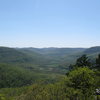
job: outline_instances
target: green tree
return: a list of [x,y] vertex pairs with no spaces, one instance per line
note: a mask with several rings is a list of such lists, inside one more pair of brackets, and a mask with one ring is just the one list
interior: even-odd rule
[[97,59],[96,60],[96,68],[100,70],[100,54],[99,54]]
[[70,90],[71,90],[75,91],[70,93],[76,93],[74,94],[70,94],[76,96],[77,97],[79,95],[83,95],[83,98],[82,96],[83,100],[89,100],[90,97],[93,96],[93,95],[95,91],[95,75],[94,71],[86,67],[82,67],[84,68],[78,68],[74,70],[69,73],[68,78],[69,80],[66,82],[68,87],[70,87],[69,91]]
[[76,66],[81,67],[87,66],[90,67],[91,65],[90,59],[85,55],[82,55],[81,57],[77,59],[76,64]]

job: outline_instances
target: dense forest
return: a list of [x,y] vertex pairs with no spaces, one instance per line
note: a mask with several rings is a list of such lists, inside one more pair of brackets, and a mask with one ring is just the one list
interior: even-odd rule
[[0,47],[0,100],[100,100],[100,47],[84,48],[44,48],[40,49],[36,48],[16,48]]

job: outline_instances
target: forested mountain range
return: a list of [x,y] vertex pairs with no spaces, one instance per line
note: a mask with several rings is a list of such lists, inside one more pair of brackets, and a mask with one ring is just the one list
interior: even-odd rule
[[87,56],[91,58],[91,60],[95,59],[100,52],[100,46],[95,46],[97,47],[85,48],[14,48],[4,47],[0,47],[0,63],[14,64],[14,66],[16,65],[26,69],[40,72],[47,72],[60,73],[64,73],[64,72],[70,64],[71,64],[75,63],[76,59],[83,55],[83,54],[87,54]]
[[66,64],[70,64],[70,62],[74,62],[77,58],[84,54],[86,54],[91,57],[91,56],[96,57],[98,53],[99,55],[100,51],[100,46],[95,46],[97,47],[85,48],[12,48],[4,47],[0,47],[0,62],[3,63],[30,63],[39,65],[43,66],[44,65],[50,65],[55,64],[53,65]]
[[57,65],[62,64],[69,65],[70,63],[74,63],[77,58],[84,54],[87,54],[90,58],[94,58],[97,57],[97,56],[100,52],[100,46],[94,46],[96,47],[86,48],[52,48],[54,47],[50,48],[24,48],[16,49],[22,52],[26,53],[32,57],[35,57],[35,60],[37,56],[39,58],[38,60],[42,58],[43,61],[44,59],[44,63],[46,60],[48,66],[49,65],[53,65],[51,64]]
[[[2,98],[3,98],[1,94],[3,93],[4,94],[8,97],[10,98],[9,100],[11,100],[12,99],[9,97],[14,97],[22,94],[21,98],[18,100],[23,100],[23,98],[26,100],[32,100],[32,99],[29,99],[32,95],[32,98],[33,98],[35,92],[37,97],[39,92],[40,97],[42,95],[39,89],[42,89],[43,93],[45,92],[43,88],[40,88],[40,85],[37,85],[37,83],[41,83],[43,87],[44,86],[47,85],[46,90],[48,93],[52,93],[47,89],[53,88],[54,89],[53,92],[56,93],[56,90],[60,92],[63,89],[61,88],[65,88],[65,85],[61,85],[63,83],[61,83],[59,89],[58,87],[59,85],[52,85],[55,83],[63,80],[64,78],[65,80],[65,75],[68,71],[69,73],[69,66],[70,64],[74,64],[78,58],[85,54],[89,57],[90,61],[95,65],[96,58],[100,52],[100,48],[98,45],[97,47],[85,48],[14,48],[4,47],[0,47],[0,88],[5,88],[0,90],[0,94]],[[31,88],[34,89],[36,88],[36,91],[31,90]],[[55,97],[52,96],[53,100],[55,100]],[[99,73],[97,73],[97,76],[99,76]],[[33,84],[34,84],[33,86],[29,86]],[[12,89],[10,91],[10,88],[14,88]],[[25,94],[23,97],[23,93]],[[26,97],[30,97],[27,99]],[[35,100],[39,100],[41,99],[37,99]],[[64,95],[63,98],[65,98]],[[84,67],[83,70],[84,72]],[[52,84],[50,85],[47,84]],[[17,87],[22,87],[20,88]],[[0,98],[2,100],[4,99],[2,99]],[[15,100],[14,98],[13,100]],[[47,100],[46,98],[45,100]],[[24,86],[26,87],[23,87]],[[64,94],[64,91],[63,92]]]

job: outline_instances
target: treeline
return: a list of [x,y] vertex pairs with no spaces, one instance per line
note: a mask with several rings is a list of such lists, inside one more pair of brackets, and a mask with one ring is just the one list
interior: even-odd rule
[[19,88],[13,89],[10,92],[9,89],[2,89],[2,91],[0,93],[2,93],[1,100],[100,100],[100,54],[98,57],[95,62],[96,63],[92,63],[86,55],[83,55],[83,56],[77,59],[75,64],[70,66],[70,70],[68,74],[67,72],[65,77],[62,81],[52,84],[45,84],[40,82],[40,83],[35,84],[31,86]]

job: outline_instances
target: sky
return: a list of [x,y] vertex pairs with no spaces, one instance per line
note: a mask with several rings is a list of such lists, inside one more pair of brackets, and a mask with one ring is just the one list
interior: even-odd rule
[[36,47],[40,48],[45,47],[85,47],[100,46],[100,0],[0,0],[0,46],[15,47]]

